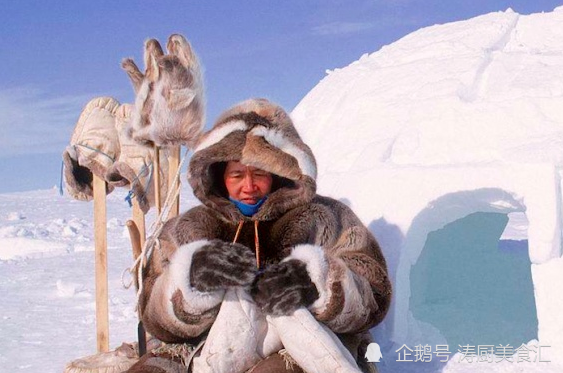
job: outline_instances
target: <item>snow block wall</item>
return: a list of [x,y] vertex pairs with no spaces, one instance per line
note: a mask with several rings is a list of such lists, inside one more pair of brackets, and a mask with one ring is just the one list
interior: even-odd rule
[[[319,165],[319,192],[342,200],[349,204],[379,240],[386,256],[395,291],[392,308],[384,323],[373,332],[384,346],[448,343],[456,351],[454,344],[475,343],[469,317],[478,317],[500,326],[488,331],[489,343],[520,344],[538,338],[541,344],[551,346],[550,360],[563,359],[563,292],[559,290],[563,280],[561,215],[563,150],[563,10],[563,6],[550,13],[520,15],[510,10],[485,15],[464,21],[421,29],[341,69],[331,71],[296,107],[292,115],[304,140],[312,147]],[[478,314],[473,311],[469,299],[451,297],[447,274],[462,273],[463,279],[450,279],[455,284],[471,281],[485,287],[495,285],[494,267],[498,272],[497,284],[506,288],[502,302],[492,302],[465,288],[473,302],[483,303]],[[518,226],[507,219],[515,214],[524,216],[525,226]],[[520,310],[507,317],[497,310],[504,307]],[[492,262],[473,267],[460,264],[471,260]],[[441,295],[454,304],[448,308],[440,305]]]

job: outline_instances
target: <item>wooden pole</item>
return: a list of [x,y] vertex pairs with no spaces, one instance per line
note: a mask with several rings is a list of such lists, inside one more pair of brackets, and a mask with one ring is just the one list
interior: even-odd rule
[[157,214],[160,215],[162,207],[161,201],[160,178],[161,178],[160,171],[160,151],[159,147],[155,145],[154,148],[154,164],[153,164],[154,182],[155,206],[157,210]]
[[[132,220],[127,220],[126,224],[130,237],[132,247],[133,255],[133,259],[136,260],[142,251],[141,236],[138,228],[136,223]],[[139,288],[137,273],[137,267],[131,268],[133,273],[132,275],[136,290]],[[142,263],[139,264],[142,265]]]
[[[141,256],[142,250],[141,238],[144,242],[144,237],[141,235],[136,223],[132,220],[128,220],[126,223],[130,236],[132,246],[133,256],[135,260],[136,260],[140,254]],[[138,313],[139,321],[137,331],[138,343],[139,357],[143,356],[146,352],[146,345],[147,337],[142,321],[142,317],[140,309],[140,305],[138,309]],[[138,290],[140,285],[138,281],[137,272],[139,267],[143,267],[144,263],[140,262],[138,265],[132,268],[133,272],[133,279],[135,286],[136,290]],[[138,209],[138,204],[132,208],[134,208],[134,216],[135,214],[135,207]]]
[[[138,203],[135,199],[133,202],[133,208],[132,219],[127,220],[126,224],[130,237],[132,247],[133,259],[135,260],[141,255],[144,244],[146,239],[145,232],[145,218],[144,214],[140,208]],[[136,267],[132,268],[133,272],[134,281],[136,289],[139,289],[138,279],[136,275]],[[141,266],[144,266],[144,263],[140,263]]]
[[[132,246],[133,258],[135,260],[141,255],[146,239],[145,216],[139,205],[138,201],[134,198],[133,202],[132,213],[132,219],[127,221],[126,225],[128,229]],[[139,357],[143,356],[146,352],[146,342],[148,338],[143,325],[140,307],[138,307],[138,317],[139,319],[137,331]],[[139,290],[139,285],[137,273],[138,267],[132,268],[133,272],[134,282],[136,290]],[[142,269],[145,265],[144,259],[138,264]]]
[[[145,216],[139,205],[138,201],[135,199],[133,200],[132,215],[132,220],[134,221],[139,232],[139,239],[140,247],[142,248],[145,242],[146,236]],[[140,251],[136,254],[134,259],[136,259],[136,256],[140,254]]]
[[[180,180],[178,180],[178,183],[173,183],[179,168],[180,160],[181,146],[175,146],[171,147],[168,165],[169,165],[169,173],[168,177],[169,193],[171,193],[175,190],[176,186],[181,184]],[[169,214],[169,218],[171,218],[179,215],[179,195],[172,203]]]
[[97,348],[98,352],[105,352],[109,351],[109,324],[108,291],[107,260],[107,236],[106,183],[103,179],[93,174],[94,213],[95,260],[96,305],[96,316]]

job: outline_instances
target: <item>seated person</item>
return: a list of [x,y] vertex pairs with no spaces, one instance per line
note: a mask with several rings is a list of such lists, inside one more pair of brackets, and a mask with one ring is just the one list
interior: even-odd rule
[[[286,341],[302,338],[291,315],[309,315],[320,327],[317,332],[331,335],[352,359],[357,371],[371,371],[363,356],[370,341],[369,329],[381,322],[390,307],[391,291],[385,260],[374,237],[348,207],[336,200],[316,194],[316,163],[310,148],[301,140],[288,115],[279,107],[263,99],[247,100],[225,112],[199,142],[190,161],[188,179],[195,195],[203,203],[167,222],[160,238],[161,247],[153,253],[145,270],[140,303],[142,319],[148,332],[164,342],[198,344],[205,341],[193,361],[193,372],[299,372],[308,359],[293,359],[285,353]],[[148,366],[156,364],[150,357],[141,360],[129,372],[152,372]],[[314,369],[331,369],[318,359]],[[314,349],[315,338],[311,338],[303,350]],[[161,371],[176,372],[171,365]]]

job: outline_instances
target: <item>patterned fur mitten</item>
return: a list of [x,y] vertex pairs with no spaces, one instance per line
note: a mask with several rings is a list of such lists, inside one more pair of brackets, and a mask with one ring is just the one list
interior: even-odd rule
[[315,300],[319,298],[319,293],[311,279],[307,271],[305,263],[299,260],[294,259],[275,264],[269,267],[261,274],[256,277],[251,289],[251,295],[258,306],[267,314],[278,316],[291,314],[301,306],[306,307],[312,304]]
[[212,240],[206,245],[194,252],[192,259],[189,277],[190,285],[194,287],[199,291],[207,292],[237,286],[245,286],[251,284],[255,276],[256,271],[255,256],[251,249],[243,245],[235,243],[230,243],[219,240]]

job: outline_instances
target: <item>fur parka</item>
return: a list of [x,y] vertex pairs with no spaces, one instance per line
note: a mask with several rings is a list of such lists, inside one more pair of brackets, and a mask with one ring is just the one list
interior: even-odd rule
[[[222,372],[243,373],[266,356],[285,348],[305,371],[336,371],[340,372],[371,371],[363,357],[370,340],[369,329],[381,322],[388,310],[392,293],[385,260],[376,240],[351,210],[339,201],[316,194],[316,161],[310,149],[300,138],[289,116],[282,108],[263,99],[254,99],[243,102],[221,115],[214,127],[201,138],[190,161],[188,179],[195,195],[202,204],[167,222],[160,238],[160,249],[152,255],[144,274],[144,285],[140,300],[142,319],[148,332],[166,342],[196,342],[207,338],[201,354],[194,359],[194,372]],[[237,242],[254,249],[259,244],[259,261],[265,265],[293,259],[305,262],[308,274],[319,292],[319,298],[307,309],[299,308],[293,316],[273,317],[261,313],[244,287],[202,293],[189,285],[192,254],[214,238],[232,243],[236,234]],[[274,176],[272,191],[258,212],[250,218],[242,215],[233,203],[228,200],[222,177],[226,161],[235,160],[271,172]],[[242,227],[237,235],[240,222]]]

